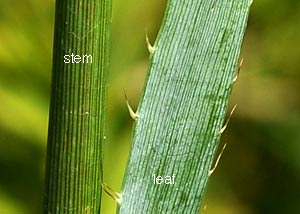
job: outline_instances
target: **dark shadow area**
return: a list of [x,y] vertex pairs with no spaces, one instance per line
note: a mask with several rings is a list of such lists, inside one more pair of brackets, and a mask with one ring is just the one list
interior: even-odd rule
[[28,141],[15,133],[6,130],[0,126],[0,173],[1,171],[0,180],[1,191],[4,191],[7,196],[16,200],[26,208],[25,214],[29,212],[33,214],[41,213],[42,205],[43,185],[43,170],[42,166],[44,165],[44,151],[37,145],[43,145],[39,142]]
[[255,214],[264,214],[268,213],[277,214],[295,214],[300,213],[300,206],[299,202],[300,194],[300,165],[299,161],[300,123],[294,122],[278,123],[253,121],[245,119],[232,120],[229,128],[230,132],[224,137],[224,141],[228,142],[228,146],[225,152],[218,170],[220,170],[219,179],[226,179],[236,196],[243,204],[247,204]]

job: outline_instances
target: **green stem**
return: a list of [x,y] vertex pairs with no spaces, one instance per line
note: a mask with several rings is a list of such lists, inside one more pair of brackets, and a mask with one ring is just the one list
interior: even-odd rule
[[[134,128],[133,142],[122,190],[122,200],[117,212],[121,214],[136,213],[154,213],[190,214],[199,213],[201,205],[213,160],[220,141],[220,132],[224,119],[232,86],[247,20],[251,0],[192,0],[188,1],[178,0],[169,0],[164,20],[154,47],[156,50],[150,57],[149,73],[144,92],[138,110],[139,117]],[[165,182],[169,183],[175,175],[175,184],[158,184],[161,180],[155,183],[155,177],[162,176],[166,178]]]
[[[111,15],[111,0],[56,0],[56,9],[52,77],[51,100],[49,121],[45,191],[44,206],[43,212],[48,214],[65,213],[83,213],[100,214],[102,171],[102,145],[105,139],[104,126],[107,80]],[[79,59],[71,59],[72,54],[81,56],[90,55],[92,56],[78,63]],[[70,54],[69,61],[63,57]]]

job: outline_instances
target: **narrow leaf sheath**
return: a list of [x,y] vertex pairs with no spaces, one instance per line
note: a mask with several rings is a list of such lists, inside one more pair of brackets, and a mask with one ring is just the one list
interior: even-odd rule
[[[122,201],[117,211],[121,214],[156,214],[161,213],[180,214],[184,213],[189,214],[199,213],[208,178],[209,171],[220,140],[220,132],[225,115],[232,86],[251,2],[250,0],[169,0],[162,26],[155,44],[155,52],[151,54],[148,75],[143,95],[138,110],[139,117],[134,128],[133,141],[122,189]],[[156,184],[154,176],[175,176],[175,184]]]

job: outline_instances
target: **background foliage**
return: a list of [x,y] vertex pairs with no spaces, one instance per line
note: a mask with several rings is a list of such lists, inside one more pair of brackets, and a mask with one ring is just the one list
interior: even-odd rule
[[[282,1],[261,0],[253,2],[242,54],[244,61],[240,77],[234,88],[231,98],[232,107],[237,102],[238,107],[221,141],[228,143],[217,170],[210,180],[205,201],[206,207],[203,213],[241,214],[280,213],[294,214],[300,212],[300,205],[298,201],[300,197],[300,86],[299,60],[300,52],[300,2],[293,0]],[[0,213],[5,214],[29,214],[40,213],[42,202],[49,101],[54,11],[54,0],[40,1],[36,0],[18,1],[1,0],[0,5],[0,132]],[[148,63],[148,55],[145,43],[145,26],[152,42],[155,38],[163,15],[165,3],[161,1],[115,0],[113,5],[112,48],[110,82],[108,95],[107,142],[105,149],[105,159],[104,178],[115,190],[119,190],[129,150],[132,122],[127,112],[123,91],[125,90],[132,105],[137,106]],[[103,214],[115,213],[115,203],[108,196],[103,195]]]

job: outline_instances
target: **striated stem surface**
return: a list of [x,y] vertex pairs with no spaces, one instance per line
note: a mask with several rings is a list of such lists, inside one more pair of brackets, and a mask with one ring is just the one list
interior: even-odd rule
[[56,4],[52,78],[47,153],[45,192],[43,213],[48,214],[100,214],[102,171],[102,145],[105,139],[104,128],[108,62],[111,15],[111,5],[110,0],[57,0]]

